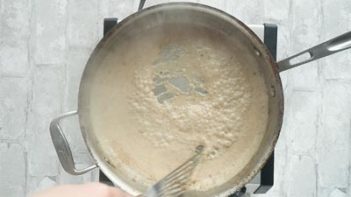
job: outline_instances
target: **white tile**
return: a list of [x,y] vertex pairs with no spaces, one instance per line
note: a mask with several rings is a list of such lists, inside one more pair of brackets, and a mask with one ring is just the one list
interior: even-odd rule
[[323,187],[340,187],[344,188],[348,186],[348,179],[350,155],[350,139],[351,127],[350,123],[351,117],[351,99],[350,101],[351,93],[351,84],[341,83],[333,81],[324,84],[323,88],[322,103],[322,107],[320,127],[317,137],[316,149],[319,175],[319,184]]
[[44,178],[45,177],[38,177],[30,176],[26,176],[26,183],[27,181],[26,188],[26,194],[28,195],[32,195],[35,191],[36,193],[40,180]]
[[330,193],[329,197],[347,197],[347,194],[344,192],[338,189],[335,189]]
[[2,0],[2,11],[0,14],[1,23],[1,27],[0,31],[2,36],[0,39],[3,41],[9,40],[13,41],[19,39],[27,39],[29,36],[30,30],[31,4],[31,0],[13,0],[9,1],[5,0]]
[[80,81],[83,72],[85,68],[87,62],[92,51],[93,50],[89,48],[85,48],[79,47],[81,48],[70,48],[68,51],[68,55],[66,63],[66,74],[65,72],[66,82],[64,96],[64,105],[63,107],[64,111],[69,111],[78,109],[77,108],[78,96]]
[[325,58],[321,60],[320,60],[322,65],[321,68],[323,73],[323,77],[328,80],[351,80],[351,68],[350,64],[351,60],[351,54],[350,50],[346,50],[337,54],[334,54]]
[[95,47],[98,41],[98,28],[103,28],[97,26],[99,18],[98,17],[98,0],[77,0],[73,1],[69,1],[67,6],[68,10],[67,9],[68,14],[67,29],[68,42],[70,46],[87,47],[91,47],[89,48]]
[[[234,1],[221,1],[224,3],[218,8],[222,9],[240,20],[247,24],[260,24],[264,23],[264,6],[263,1],[259,0],[245,1],[232,0]],[[211,2],[215,2],[213,1],[208,1]]]
[[288,172],[285,177],[286,185],[287,197],[316,197],[316,177],[317,177],[314,160],[311,157],[302,155],[290,155],[289,162],[287,170]]
[[321,32],[323,36],[323,38],[330,38],[346,32],[348,31],[351,26],[350,17],[349,19],[351,7],[351,1],[345,0],[323,0],[325,1],[321,1],[323,8],[327,8],[329,9],[325,9],[319,14],[322,16],[323,22],[323,27],[324,29],[328,29],[328,31],[325,31]]
[[0,31],[0,74],[8,76],[17,76],[15,77],[23,76],[27,73],[29,66],[28,57],[29,53],[28,46],[28,42],[30,35],[30,28],[31,6],[31,0],[15,0],[11,1],[2,1],[2,12],[0,12],[0,22],[1,26]]
[[28,105],[28,90],[30,90],[31,86],[30,82],[24,78],[20,78],[4,77],[0,79],[0,139],[8,139],[12,140],[19,139],[23,139],[25,134]]
[[291,38],[293,41],[291,46],[293,50],[299,51],[311,46],[311,44],[317,44],[320,40],[320,32],[322,24],[322,17],[320,12],[321,6],[321,2],[318,0],[312,0],[308,1],[300,0],[291,1],[292,5],[290,18],[287,20],[291,22]]
[[321,187],[318,183],[318,191],[317,196],[320,197],[329,197],[329,196],[333,189],[332,187]]
[[67,0],[53,0],[49,1],[45,0],[34,0],[33,4],[34,10],[34,17],[33,15],[34,27],[33,32],[35,37],[34,56],[34,60],[36,64],[55,64],[62,63],[65,57],[66,41],[66,22],[67,12],[66,14]]
[[318,115],[320,112],[320,104],[321,106],[320,96],[321,96],[319,92],[311,91],[293,91],[291,95],[289,95],[290,99],[286,106],[285,116],[286,118],[286,128],[285,133],[287,138],[287,142],[289,149],[296,152],[305,153],[313,153],[315,149],[315,143],[317,135],[318,124],[319,119]]
[[9,76],[22,77],[26,76],[28,70],[30,66],[29,61],[28,55],[29,55],[28,47],[28,43],[25,41],[15,41],[11,42],[7,41],[2,44],[0,44],[0,74],[4,76]]
[[283,21],[287,21],[289,16],[290,2],[289,0],[264,0],[264,13],[266,21],[265,22],[277,23],[279,24],[283,22]]
[[29,163],[29,175],[34,176],[56,176],[58,173],[58,165],[56,151],[55,153],[49,132],[49,127],[50,121],[61,113],[64,81],[62,67],[58,66],[45,66],[37,66],[34,72],[33,81],[33,93],[30,109],[30,113],[28,118],[27,147]]
[[26,173],[26,166],[25,154],[23,149],[20,145],[16,144],[4,143],[0,143],[0,196],[7,197],[20,197],[25,195],[25,187],[26,179],[25,181]]
[[[122,20],[133,13],[135,13],[137,10],[138,5],[139,1],[133,0],[128,0],[126,1],[122,0],[116,1],[112,0],[108,0],[108,12],[110,17],[117,17],[119,20],[120,21]],[[152,2],[154,3],[154,1],[147,1],[146,5],[147,5]]]
[[[296,0],[291,2],[291,10],[290,17],[286,21],[289,25],[290,41],[289,48],[289,52],[288,56],[291,56],[315,45],[320,42],[320,35],[322,23],[322,18],[318,8],[321,6],[320,1],[316,0],[308,1]],[[301,89],[308,89],[312,90],[319,87],[319,83],[318,68],[318,62],[311,62],[288,71],[285,72],[289,72],[288,80],[291,82],[288,84],[294,88]]]
[[[342,34],[351,30],[351,19],[350,21],[351,14],[351,1],[343,0],[333,1],[335,0],[326,0],[322,1],[324,9],[322,13],[323,21],[323,28],[326,31],[321,31],[321,41],[326,41]],[[351,60],[351,54],[350,50],[349,50],[328,57],[320,61],[323,63],[322,71],[326,79],[351,79],[351,68],[350,64]]]

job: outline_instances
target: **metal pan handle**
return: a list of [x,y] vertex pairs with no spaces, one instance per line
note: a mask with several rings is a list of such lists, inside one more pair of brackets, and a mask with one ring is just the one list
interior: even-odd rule
[[351,31],[346,33],[327,41],[323,43],[301,52],[278,62],[279,70],[281,72],[289,69],[318,59],[327,56],[347,49],[351,47]]
[[142,10],[145,4],[146,0],[140,0],[139,4],[138,11]]
[[67,172],[73,175],[80,175],[92,170],[93,169],[97,167],[96,163],[92,165],[83,169],[76,169],[75,164],[71,150],[67,140],[61,128],[60,123],[61,120],[67,117],[72,116],[77,114],[77,111],[73,111],[64,114],[59,117],[54,119],[50,124],[50,132],[53,143],[62,166],[66,172]]

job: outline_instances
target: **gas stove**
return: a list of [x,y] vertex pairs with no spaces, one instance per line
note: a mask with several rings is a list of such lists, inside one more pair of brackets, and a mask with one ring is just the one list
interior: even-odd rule
[[[274,182],[274,154],[273,152],[260,172],[247,184],[242,188],[235,193],[228,197],[239,197],[246,196],[252,194],[261,194],[265,193],[273,186]],[[248,25],[251,30],[255,32],[258,37],[265,43],[267,47],[270,51],[274,59],[276,59],[277,39],[277,26],[273,24],[261,24],[259,25]],[[117,24],[118,20],[117,18],[105,18],[104,21],[104,35],[110,30]],[[99,181],[111,185],[113,185],[111,181],[104,175],[100,170]],[[144,0],[140,3],[145,2]]]

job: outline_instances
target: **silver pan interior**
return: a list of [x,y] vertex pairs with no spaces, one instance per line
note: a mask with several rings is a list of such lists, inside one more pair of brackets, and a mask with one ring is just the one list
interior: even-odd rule
[[[137,59],[141,56],[147,59],[150,54],[142,48],[134,48],[126,43],[138,36],[150,37],[151,46],[158,47],[163,43],[162,39],[158,39],[150,34],[155,27],[164,27],[165,32],[161,37],[165,38],[175,36],[172,32],[183,31],[187,31],[191,32],[195,28],[201,28],[203,32],[197,36],[204,36],[209,39],[218,39],[212,35],[214,31],[220,35],[226,37],[235,41],[236,45],[232,52],[234,53],[250,66],[258,66],[263,77],[268,96],[268,121],[265,133],[259,145],[259,149],[250,159],[247,165],[235,176],[228,182],[210,190],[201,192],[189,191],[186,196],[225,196],[239,188],[249,181],[261,168],[271,153],[278,137],[282,122],[283,104],[283,97],[281,84],[276,65],[266,48],[258,38],[243,24],[232,16],[210,7],[202,5],[190,3],[171,3],[151,7],[130,16],[121,22],[106,36],[99,43],[92,54],[86,66],[81,82],[79,93],[79,102],[78,107],[79,117],[83,135],[90,151],[100,167],[104,172],[116,185],[133,194],[138,194],[146,189],[145,185],[133,182],[125,173],[120,171],[117,166],[112,165],[106,149],[102,148],[102,143],[97,136],[99,131],[94,130],[106,123],[103,121],[98,122],[92,118],[100,114],[93,114],[91,107],[94,103],[94,98],[101,97],[108,94],[112,91],[111,86],[107,87],[103,84],[111,84],[115,83],[114,71],[117,67],[118,72],[123,72],[123,66],[127,66]],[[107,64],[104,62],[109,56],[113,56],[110,51],[128,51],[129,56],[111,64]],[[103,103],[99,106],[106,109],[111,108],[111,103]],[[216,41],[221,42],[222,38]],[[192,39],[197,39],[196,36]]]

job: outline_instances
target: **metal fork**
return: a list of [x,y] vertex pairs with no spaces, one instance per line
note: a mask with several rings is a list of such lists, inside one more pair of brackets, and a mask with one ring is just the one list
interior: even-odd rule
[[195,154],[189,159],[181,165],[150,188],[147,191],[143,196],[148,197],[177,197],[181,195],[185,192],[187,184],[194,169],[197,165],[199,161],[202,151],[203,153],[204,146],[200,145],[196,147],[196,149]]

